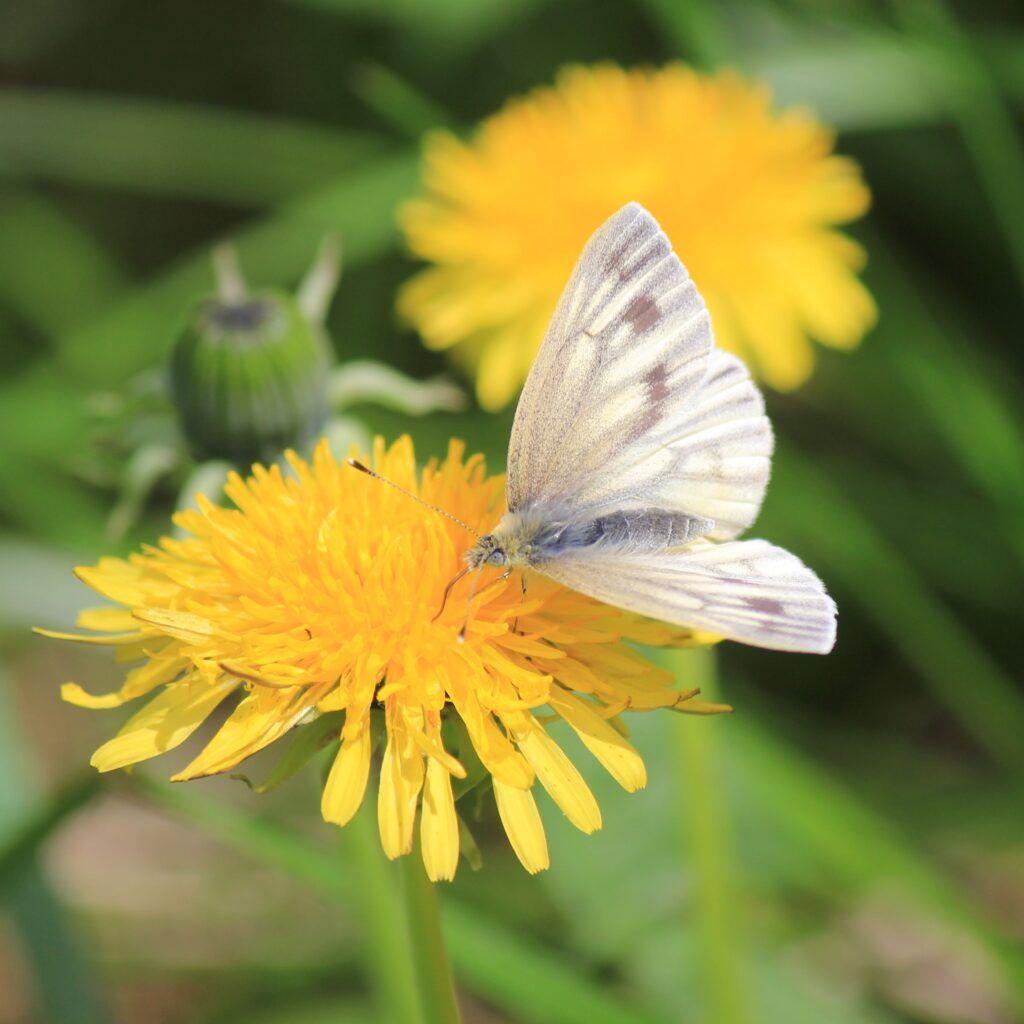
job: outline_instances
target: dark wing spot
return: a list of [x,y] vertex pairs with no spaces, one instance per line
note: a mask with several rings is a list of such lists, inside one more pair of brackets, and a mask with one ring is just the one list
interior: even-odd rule
[[632,425],[624,434],[623,443],[628,444],[645,434],[658,422],[661,416],[660,404],[672,393],[668,384],[669,371],[665,363],[658,363],[647,372],[643,379],[647,389],[647,401]]
[[744,602],[751,610],[772,616],[778,616],[784,614],[784,607],[782,603],[776,599],[765,597],[745,597]]
[[648,397],[650,402],[655,405],[665,400],[671,394],[667,381],[669,373],[666,364],[662,362],[655,365],[644,375],[644,381],[649,391]]
[[650,329],[659,320],[660,312],[657,302],[647,296],[640,295],[633,300],[624,313],[625,318],[631,325],[636,333],[642,333]]

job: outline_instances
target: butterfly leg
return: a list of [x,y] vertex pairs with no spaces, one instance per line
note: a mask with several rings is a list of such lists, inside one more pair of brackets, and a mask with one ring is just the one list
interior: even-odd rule
[[[521,570],[520,574],[521,592],[521,599],[525,599],[527,591],[527,582],[524,574]],[[513,622],[510,630],[514,633],[518,632],[518,624],[519,618],[518,615]]]
[[[468,620],[472,602],[477,593],[476,586],[482,566],[479,566],[472,581],[470,593],[467,600],[465,619],[457,637],[459,643],[464,642],[468,624]],[[485,593],[487,589],[508,579],[513,571],[510,567],[509,569],[488,583],[480,593]]]

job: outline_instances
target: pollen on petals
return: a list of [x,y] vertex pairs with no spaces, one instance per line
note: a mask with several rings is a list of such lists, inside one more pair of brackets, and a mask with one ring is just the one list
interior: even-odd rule
[[[588,753],[627,790],[641,789],[647,778],[639,755],[608,721],[624,710],[674,706],[694,693],[680,693],[671,677],[624,643],[691,644],[705,638],[618,611],[535,576],[524,599],[518,580],[500,580],[500,570],[487,570],[472,604],[465,643],[458,639],[467,608],[468,581],[455,586],[440,617],[441,597],[471,539],[459,525],[334,459],[324,442],[308,462],[290,453],[287,469],[255,467],[250,478],[233,477],[228,486],[233,509],[206,502],[176,518],[185,536],[165,539],[126,560],[106,559],[78,575],[116,605],[82,612],[78,624],[87,634],[46,634],[111,647],[117,660],[132,666],[120,690],[97,696],[70,682],[61,689],[65,700],[84,707],[112,708],[144,696],[148,701],[91,759],[100,772],[126,767],[179,748],[219,707],[218,726],[174,779],[181,781],[227,771],[321,715],[342,712],[320,806],[325,821],[345,825],[365,801],[375,763],[379,766],[376,800],[381,846],[390,858],[407,854],[418,840],[427,873],[434,880],[451,880],[458,866],[461,830],[452,779],[464,780],[470,763],[489,772],[500,819],[518,858],[531,873],[548,867],[547,843],[534,795],[537,782],[574,825],[588,834],[601,826],[600,808],[573,758]],[[503,479],[487,475],[482,459],[453,441],[446,459],[417,470],[412,443],[406,436],[388,447],[378,439],[370,461],[377,472],[484,533],[503,513]],[[562,718],[581,742],[564,750],[546,730],[552,718]]]

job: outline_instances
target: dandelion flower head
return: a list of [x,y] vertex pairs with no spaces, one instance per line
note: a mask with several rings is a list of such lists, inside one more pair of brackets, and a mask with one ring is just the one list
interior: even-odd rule
[[[119,691],[97,697],[68,682],[63,697],[83,707],[110,708],[144,697],[148,701],[91,759],[100,772],[123,768],[169,751],[186,741],[222,703],[231,708],[202,751],[173,777],[179,782],[225,771],[317,717],[337,712],[339,745],[324,787],[321,812],[327,821],[345,825],[363,802],[374,763],[379,763],[377,809],[382,847],[391,858],[411,851],[418,819],[423,860],[431,879],[451,879],[457,867],[460,838],[454,788],[489,780],[505,830],[520,861],[530,872],[546,868],[549,856],[533,789],[538,781],[574,825],[589,833],[601,826],[601,812],[583,777],[547,727],[563,719],[590,753],[628,791],[645,785],[645,767],[616,718],[621,712],[669,707],[700,713],[722,710],[675,688],[670,674],[647,661],[628,643],[691,644],[709,639],[608,607],[535,576],[524,596],[518,577],[499,579],[491,570],[481,579],[462,643],[458,637],[467,612],[467,588],[456,586],[440,617],[441,598],[470,541],[463,527],[341,463],[322,442],[309,463],[289,452],[287,469],[255,467],[249,480],[233,474],[226,489],[234,509],[206,502],[175,517],[183,538],[166,538],[126,560],[107,558],[77,571],[83,581],[116,604],[82,612],[78,625],[98,635],[49,634],[113,645],[118,661],[136,662]],[[503,478],[487,475],[481,456],[464,458],[462,445],[453,441],[445,460],[417,471],[412,443],[405,437],[389,448],[377,440],[373,463],[377,472],[483,532],[503,513]]]
[[612,65],[566,68],[553,86],[514,100],[482,124],[473,139],[464,143],[445,131],[430,136],[424,152],[424,194],[406,204],[400,218],[412,252],[430,264],[407,283],[399,297],[399,311],[433,349],[452,349],[455,359],[474,371],[480,403],[493,410],[510,402],[525,379],[556,302],[585,241],[599,224],[628,201],[638,200],[658,219],[707,301],[719,345],[738,354],[767,383],[783,391],[804,383],[814,366],[812,339],[839,350],[855,346],[876,317],[873,301],[856,274],[865,260],[862,248],[835,228],[865,213],[870,196],[854,161],[834,154],[834,134],[803,110],[773,112],[767,90],[730,72],[708,77],[676,63],[657,70],[625,70]]

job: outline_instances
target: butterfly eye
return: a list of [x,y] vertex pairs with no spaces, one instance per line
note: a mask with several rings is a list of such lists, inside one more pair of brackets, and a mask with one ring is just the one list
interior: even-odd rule
[[505,553],[500,549],[495,549],[491,554],[488,560],[491,564],[498,566],[504,565],[506,560]]

